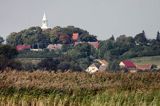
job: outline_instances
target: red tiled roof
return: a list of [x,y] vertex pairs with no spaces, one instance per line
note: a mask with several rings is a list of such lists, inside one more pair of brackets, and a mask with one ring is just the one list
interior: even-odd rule
[[143,65],[138,65],[135,67],[139,70],[146,71],[144,70],[149,70],[153,67],[152,66],[151,64],[147,64]]
[[74,41],[77,41],[79,37],[79,34],[77,33],[73,33],[72,38]]
[[17,45],[16,48],[17,51],[22,51],[26,49],[30,49],[32,47],[29,45]]
[[125,61],[122,61],[126,68],[136,68],[136,66],[132,61],[128,60],[123,60]]

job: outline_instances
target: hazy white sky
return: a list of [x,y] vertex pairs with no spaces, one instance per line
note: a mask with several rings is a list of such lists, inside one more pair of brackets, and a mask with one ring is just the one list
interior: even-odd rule
[[160,30],[160,0],[0,0],[0,36],[6,37],[8,35],[12,32],[17,32],[29,27],[34,26],[41,26],[41,21],[44,11],[45,11],[48,18],[49,24],[50,27],[61,26],[66,26],[71,25],[79,27],[88,31],[92,34],[97,35],[99,39],[105,39],[109,37],[113,34],[113,35],[118,36],[122,34],[125,34],[129,36],[136,36],[134,35],[143,31],[141,30],[145,30],[147,38],[155,38],[158,30]]

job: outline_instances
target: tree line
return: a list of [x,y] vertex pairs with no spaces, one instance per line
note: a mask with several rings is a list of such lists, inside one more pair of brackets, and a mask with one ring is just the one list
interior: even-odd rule
[[25,44],[35,46],[38,44],[41,48],[47,48],[45,47],[49,44],[72,44],[73,42],[72,36],[74,32],[79,34],[79,38],[78,41],[82,41],[89,42],[97,41],[97,40],[96,36],[91,35],[85,30],[72,26],[64,27],[64,28],[57,26],[57,27],[46,29],[48,30],[43,30],[39,27],[31,27],[27,29],[23,30],[19,32],[15,32],[10,34],[7,38],[6,40],[7,44],[11,45],[12,46],[21,45]]
[[[60,71],[70,70],[83,71],[92,63],[94,59],[106,59],[109,63],[109,70],[118,70],[119,68],[118,64],[122,60],[136,57],[160,55],[160,34],[158,31],[155,39],[148,39],[146,36],[145,31],[144,31],[134,36],[136,37],[131,36],[121,35],[120,36],[116,38],[112,35],[109,39],[99,41],[99,48],[97,49],[93,48],[92,46],[87,43],[79,44],[75,47],[67,44],[71,44],[75,41],[72,40],[72,34],[76,32],[77,33],[79,33],[79,41],[84,42],[92,42],[97,41],[97,40],[96,36],[92,35],[91,35],[85,30],[71,26],[69,26],[64,28],[58,27],[56,27],[52,29],[43,30],[42,31],[40,27],[32,27],[28,29],[26,29],[17,33],[11,33],[7,38],[7,45],[2,45],[1,43],[0,51],[4,51],[4,49],[10,50],[11,49],[11,47],[14,52],[10,51],[12,56],[11,55],[12,58],[9,57],[11,56],[4,54],[9,51],[2,52],[0,52],[0,55],[9,60],[13,60],[4,65],[1,65],[0,67],[6,67],[17,68],[18,65],[18,69],[33,70],[39,69],[44,70],[62,70]],[[29,51],[15,52],[15,46],[21,44],[28,44],[33,45],[37,43],[41,44],[48,44],[52,43],[53,44],[59,43],[63,44],[62,49],[60,50],[52,51],[44,50],[46,51],[33,52]],[[13,58],[18,58],[16,57],[23,58],[45,58],[40,63],[36,65],[30,64],[22,64],[19,62],[15,62]],[[2,64],[6,62],[2,62],[1,64]],[[4,47],[7,46],[8,48]],[[11,64],[8,63],[13,63]]]

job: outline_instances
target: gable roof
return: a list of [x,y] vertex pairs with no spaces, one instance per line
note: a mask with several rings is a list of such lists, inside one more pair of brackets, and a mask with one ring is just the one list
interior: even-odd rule
[[92,64],[88,67],[98,67],[94,64]]
[[95,59],[95,61],[97,61],[102,65],[107,65],[108,63],[106,60],[102,59]]
[[126,68],[136,68],[136,66],[132,61],[128,60],[123,60],[125,61],[122,61]]
[[151,64],[146,64],[144,65],[138,65],[135,67],[139,70],[143,71],[147,70],[151,70],[152,66]]
[[17,51],[22,51],[26,49],[30,49],[31,47],[31,45],[17,45],[16,48]]

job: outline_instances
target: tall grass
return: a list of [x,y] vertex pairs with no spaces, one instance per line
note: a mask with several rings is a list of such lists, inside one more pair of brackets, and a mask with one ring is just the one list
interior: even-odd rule
[[19,72],[15,70],[6,70],[0,74],[0,106],[160,106],[160,73],[138,73],[134,74],[120,73],[98,73],[91,75],[92,74],[72,72],[58,73],[43,71],[27,72],[23,71]]
[[105,92],[95,95],[86,95],[82,96],[70,95],[63,94],[63,95],[57,93],[53,94],[52,93],[45,96],[41,95],[39,97],[35,97],[32,95],[22,94],[24,95],[19,94],[15,94],[11,96],[1,96],[0,99],[0,105],[3,106],[159,106],[160,104],[160,92],[158,91],[140,92],[120,91],[122,92],[111,92],[105,91]]

